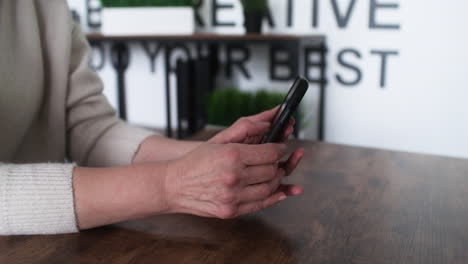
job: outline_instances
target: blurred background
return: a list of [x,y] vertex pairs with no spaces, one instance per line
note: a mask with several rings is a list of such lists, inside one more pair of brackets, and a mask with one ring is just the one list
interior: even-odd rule
[[[468,52],[467,18],[468,1],[409,0],[274,0],[264,1],[218,0],[172,1],[150,0],[68,0],[71,11],[93,45],[91,65],[104,80],[106,94],[113,105],[119,108],[119,84],[125,88],[126,119],[131,123],[163,131],[168,127],[167,107],[170,102],[170,121],[173,135],[183,137],[207,126],[227,126],[239,116],[257,112],[280,103],[297,74],[306,76],[312,83],[299,115],[299,136],[304,139],[317,140],[343,144],[468,158]],[[191,115],[196,112],[203,117],[201,121],[190,121]],[[122,68],[116,70],[116,63]]]

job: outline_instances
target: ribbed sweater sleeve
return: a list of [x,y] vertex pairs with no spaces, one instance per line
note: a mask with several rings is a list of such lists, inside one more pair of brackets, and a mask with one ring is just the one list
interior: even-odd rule
[[78,231],[75,217],[73,193],[72,188],[72,177],[74,164],[32,164],[26,165],[0,164],[0,235],[10,235],[74,233]]

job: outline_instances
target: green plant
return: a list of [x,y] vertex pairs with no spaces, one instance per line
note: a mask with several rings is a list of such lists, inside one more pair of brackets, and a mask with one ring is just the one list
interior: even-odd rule
[[245,11],[261,10],[265,10],[268,9],[268,4],[267,0],[241,0],[241,2]]
[[271,109],[278,105],[280,105],[283,101],[285,95],[286,94],[261,90],[255,93],[242,91],[234,88],[230,88],[226,89],[219,89],[214,91],[209,98],[207,107],[208,123],[215,125],[228,126],[232,125],[240,117],[253,115],[263,111]]
[[177,6],[175,7],[184,6],[193,6],[193,0],[101,0],[102,6],[105,7],[160,7]]

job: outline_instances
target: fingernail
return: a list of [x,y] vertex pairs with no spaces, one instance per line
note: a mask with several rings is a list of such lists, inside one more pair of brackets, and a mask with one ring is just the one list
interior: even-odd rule
[[279,197],[279,201],[283,201],[287,199],[287,196],[284,194],[283,194]]

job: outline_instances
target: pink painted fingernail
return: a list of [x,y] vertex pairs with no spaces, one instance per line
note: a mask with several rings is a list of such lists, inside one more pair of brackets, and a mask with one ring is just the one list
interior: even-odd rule
[[287,199],[287,196],[283,194],[283,196],[282,194],[279,198],[279,201],[283,201]]

